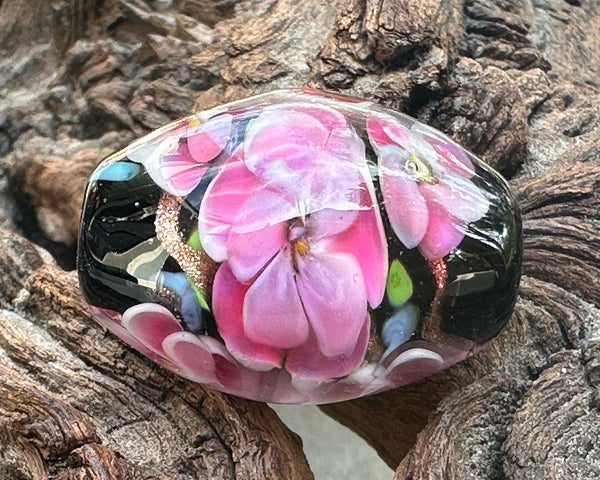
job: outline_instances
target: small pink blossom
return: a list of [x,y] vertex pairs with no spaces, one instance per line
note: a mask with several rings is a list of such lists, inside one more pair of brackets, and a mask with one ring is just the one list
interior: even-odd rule
[[367,306],[376,307],[382,300],[387,272],[387,245],[365,158],[364,145],[342,115],[329,108],[307,104],[267,107],[249,124],[245,141],[224,165],[205,193],[199,214],[199,232],[204,249],[215,261],[222,262],[213,284],[213,310],[219,331],[232,355],[243,364],[257,370],[283,367],[295,377],[322,379],[345,376],[363,360],[368,340],[370,320]]
[[393,230],[407,248],[417,248],[427,260],[439,259],[451,252],[463,240],[468,224],[483,218],[489,207],[489,202],[483,193],[471,180],[475,173],[474,166],[462,149],[449,140],[428,127],[416,124],[409,128],[390,116],[382,114],[368,118],[367,127],[369,139],[379,158],[379,172],[385,207]]
[[179,122],[166,131],[158,131],[155,137],[149,140],[145,137],[143,145],[135,143],[127,149],[129,158],[144,165],[148,173],[154,182],[164,190],[174,195],[184,196],[190,193],[199,183],[208,167],[208,163],[217,157],[224,149],[231,135],[232,123],[232,116],[228,114],[223,114],[211,118],[202,123],[195,119]]
[[[122,315],[114,311],[91,306],[92,313],[103,326],[154,361],[188,379],[224,392],[260,401],[279,403],[327,403],[346,400],[387,390],[395,386],[407,384],[439,371],[467,356],[467,352],[447,346],[434,345],[428,342],[418,341],[407,344],[405,350],[392,357],[390,364],[372,363],[357,368],[345,377],[327,379],[293,376],[284,369],[260,371],[243,366],[233,357],[219,340],[206,335],[199,335],[183,330],[181,324],[169,310],[159,304],[143,303],[127,309]],[[322,371],[324,358],[317,355],[311,358],[313,365],[306,363],[306,369],[316,365]],[[312,346],[317,353],[319,348]]]

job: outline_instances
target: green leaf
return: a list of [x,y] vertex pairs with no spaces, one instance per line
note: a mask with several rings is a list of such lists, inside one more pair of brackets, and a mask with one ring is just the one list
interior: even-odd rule
[[398,260],[393,260],[389,270],[386,287],[387,296],[389,301],[392,306],[397,307],[402,305],[410,299],[413,293],[413,283],[408,273],[402,263]]
[[194,231],[194,232],[189,238],[187,242],[191,247],[197,250],[203,250],[200,239],[199,234],[197,230]]
[[210,309],[207,303],[206,299],[204,295],[192,281],[188,278],[188,281],[191,287],[195,293],[197,297],[199,303],[202,308],[206,310],[210,311]]

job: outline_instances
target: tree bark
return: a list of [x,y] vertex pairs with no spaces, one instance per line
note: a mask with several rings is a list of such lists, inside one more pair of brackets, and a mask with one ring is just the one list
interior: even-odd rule
[[314,86],[375,100],[414,116],[448,133],[508,177],[522,207],[525,245],[524,272],[517,308],[507,328],[476,356],[422,382],[370,397],[322,407],[325,412],[363,436],[396,471],[397,479],[600,479],[600,232],[600,0],[331,0],[151,0],[0,0],[0,290],[0,477],[10,479],[79,479],[312,478],[299,438],[287,429],[268,406],[218,393],[181,379],[155,365],[97,326],[82,304],[73,270],[79,211],[87,177],[101,157],[128,144],[132,139],[191,111],[281,87]]

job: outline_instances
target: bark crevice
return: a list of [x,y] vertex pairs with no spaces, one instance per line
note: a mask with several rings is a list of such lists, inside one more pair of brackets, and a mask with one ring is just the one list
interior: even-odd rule
[[318,0],[194,0],[170,1],[106,0],[99,2],[0,0],[0,207],[0,477],[15,479],[77,479],[312,478],[298,437],[287,429],[268,406],[233,398],[184,381],[146,360],[95,324],[81,300],[72,268],[81,202],[87,178],[99,160],[143,134],[190,112],[274,89],[309,85],[373,100],[408,113],[445,132],[508,176],[522,208],[525,246],[523,281],[515,312],[507,328],[475,357],[425,381],[371,397],[321,408],[367,440],[402,479],[600,479],[599,425],[600,343],[600,233],[600,47],[600,1],[432,0],[360,0],[323,2]]

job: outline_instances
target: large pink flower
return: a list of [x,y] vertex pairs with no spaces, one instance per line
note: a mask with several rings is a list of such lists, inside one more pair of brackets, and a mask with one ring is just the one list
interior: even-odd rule
[[201,122],[195,118],[177,123],[165,130],[160,130],[153,134],[153,138],[144,137],[142,143],[133,143],[128,149],[128,157],[132,160],[143,164],[153,181],[164,190],[174,195],[181,196],[187,195],[197,186],[208,167],[208,163],[219,155],[225,147],[231,135],[232,123],[232,116],[228,114],[222,114]]
[[248,126],[245,141],[222,168],[205,193],[200,209],[199,231],[204,249],[215,260],[222,263],[214,280],[212,303],[218,329],[232,355],[245,365],[258,370],[283,367],[297,378],[325,379],[346,375],[363,360],[369,335],[370,321],[368,306],[376,307],[382,300],[387,272],[387,246],[365,158],[364,145],[342,115],[329,108],[307,104],[265,108]]
[[489,207],[489,202],[482,191],[470,180],[476,174],[473,164],[461,148],[432,129],[416,123],[409,129],[391,116],[381,114],[368,118],[367,127],[369,139],[379,158],[379,172],[385,207],[393,230],[407,248],[418,247],[422,255],[429,260],[440,259],[449,253],[462,241],[469,223],[477,221],[485,215]]

